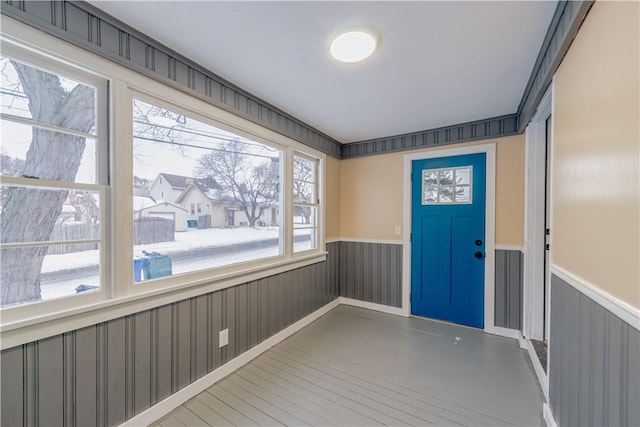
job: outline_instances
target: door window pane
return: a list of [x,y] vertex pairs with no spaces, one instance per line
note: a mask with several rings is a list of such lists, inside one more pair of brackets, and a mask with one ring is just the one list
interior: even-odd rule
[[447,204],[468,204],[472,203],[472,166],[440,169],[428,169],[422,171],[422,205]]

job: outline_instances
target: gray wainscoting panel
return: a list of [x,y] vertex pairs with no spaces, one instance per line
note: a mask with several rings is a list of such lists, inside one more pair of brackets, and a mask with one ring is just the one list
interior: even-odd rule
[[367,243],[361,242],[344,242],[340,242],[339,257],[340,296],[400,308],[402,303],[402,244]]
[[0,2],[2,13],[133,70],[195,96],[230,112],[338,158],[342,156],[342,147],[339,142],[229,82],[90,4],[82,1],[51,0],[39,1],[5,1]]
[[[338,242],[327,245],[328,260],[215,292],[183,300],[102,323],[5,350],[1,352],[0,409],[2,426],[61,425],[72,426],[93,425],[106,426],[117,425],[141,412],[333,300],[339,296],[338,271],[339,246]],[[229,327],[229,345],[221,349],[218,345],[218,332]]]
[[550,375],[550,406],[559,426],[579,425],[640,426],[640,332],[560,278],[552,274],[551,287],[551,322],[549,351]]
[[523,255],[521,251],[517,250],[501,250],[495,250],[495,326],[518,330],[522,330],[523,284]]
[[384,153],[401,151],[452,144],[503,136],[518,134],[518,117],[516,113],[508,115],[434,129],[427,130],[401,135],[387,137],[353,143],[343,145],[343,158],[351,158]]

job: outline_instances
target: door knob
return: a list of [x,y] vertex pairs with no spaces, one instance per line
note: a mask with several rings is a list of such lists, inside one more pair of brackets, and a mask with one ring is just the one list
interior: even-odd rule
[[483,258],[483,252],[479,251],[476,251],[474,254],[475,257],[478,258]]

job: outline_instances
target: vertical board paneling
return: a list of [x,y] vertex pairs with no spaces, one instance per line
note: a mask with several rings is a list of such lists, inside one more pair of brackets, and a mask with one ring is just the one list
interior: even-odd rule
[[184,300],[177,303],[176,317],[172,321],[176,323],[176,329],[177,334],[174,340],[173,345],[178,348],[175,353],[177,360],[173,363],[177,370],[176,380],[177,382],[174,386],[174,392],[191,383],[191,305],[191,300]]
[[156,344],[157,359],[156,384],[156,401],[159,401],[169,396],[172,392],[172,380],[173,376],[172,369],[172,304],[158,308],[156,317],[157,321]]
[[209,303],[209,326],[211,333],[210,337],[208,341],[209,345],[209,353],[208,370],[211,371],[222,365],[222,353],[219,344],[219,333],[222,329],[222,292],[217,292],[208,295]]
[[392,244],[356,242],[340,242],[339,251],[340,257],[338,275],[340,279],[339,288],[340,296],[400,308],[402,299],[402,244]]
[[[1,418],[2,425],[118,425],[211,371],[337,297],[339,288],[339,270],[338,243],[328,245],[329,254],[326,261],[208,294],[187,299],[3,351],[0,357],[2,373]],[[218,331],[229,328],[229,344],[222,350],[218,344]]]
[[259,289],[257,281],[252,281],[247,285],[248,289],[248,335],[247,340],[248,348],[251,348],[258,344],[259,340],[259,315],[260,311],[259,300]]
[[40,424],[38,418],[39,413],[38,406],[39,393],[38,386],[39,383],[38,378],[39,373],[38,368],[38,342],[29,343],[24,346],[24,362],[25,368],[24,377],[24,426],[36,426]]
[[223,363],[225,363],[232,359],[237,355],[236,350],[237,336],[236,313],[236,305],[237,287],[228,288],[223,291],[223,301],[224,307],[223,311],[224,315],[223,322],[223,328],[229,329],[229,344],[223,348]]
[[63,335],[48,338],[40,341],[38,345],[38,355],[37,360],[38,368],[38,424],[43,425],[62,425],[64,418],[63,412],[64,406],[64,391],[63,375],[64,369],[59,368],[64,366],[63,353]]
[[20,346],[2,351],[0,355],[0,394],[1,398],[0,413],[0,424],[4,426],[17,426],[26,424],[26,420],[23,419],[24,401],[24,376],[27,372],[26,368],[23,364],[24,360],[23,346]]
[[507,270],[508,266],[507,259],[507,251],[503,250],[495,250],[495,260],[496,264],[495,271],[495,317],[494,321],[496,326],[503,327],[507,327],[508,323],[507,316],[508,303],[507,282]]
[[258,343],[259,342],[265,339],[269,336],[269,290],[267,281],[265,279],[261,279],[257,281],[258,296],[259,316]]
[[63,384],[62,397],[64,406],[63,409],[64,425],[74,425],[75,413],[74,407],[76,398],[74,394],[76,389],[75,379],[76,359],[76,336],[78,331],[73,331],[62,335],[63,343]]
[[105,396],[106,419],[107,425],[116,425],[122,423],[125,419],[125,400],[126,376],[126,362],[125,339],[126,335],[125,328],[125,318],[119,318],[109,322],[107,326],[107,360],[106,362],[107,376]]
[[130,393],[133,397],[133,413],[138,413],[147,408],[151,405],[151,395],[150,391],[151,377],[151,355],[153,354],[151,350],[151,312],[148,310],[134,315],[133,348],[134,355],[133,359],[134,365],[132,370],[134,378],[134,386]]
[[494,321],[496,326],[517,330],[521,330],[522,326],[523,282],[523,256],[521,251],[517,250],[505,250],[499,249],[495,251],[495,316]]
[[192,371],[192,379],[198,379],[208,372],[207,356],[208,330],[208,300],[207,295],[202,295],[197,297],[193,298],[193,303],[194,309],[192,313],[193,324],[192,327],[193,364]]
[[523,276],[522,259],[522,252],[510,250],[508,255],[509,271],[509,325],[508,327],[512,329],[521,330],[522,306],[522,293],[523,285],[522,280]]
[[[620,412],[622,400],[621,391],[624,380],[623,378],[624,372],[622,368],[622,359],[624,355],[622,348],[624,344],[622,340],[623,339],[622,330],[623,324],[621,320],[614,316],[607,316],[607,325],[606,336],[608,337],[607,358],[607,374],[608,378],[606,392],[607,399],[605,402],[607,410],[607,425],[621,425],[621,412]],[[573,409],[577,412],[578,408]]]
[[626,425],[640,425],[640,337],[640,333],[629,326],[625,325],[626,332],[625,336],[628,344],[628,358],[627,388],[625,392],[628,397],[627,402],[627,409],[625,413],[627,417],[625,421]]
[[551,323],[549,353],[550,371],[550,404],[558,425],[609,425],[632,426],[640,425],[640,413],[638,409],[640,398],[640,332],[556,276],[552,276],[551,287]]
[[100,358],[98,341],[99,337],[98,333],[99,331],[98,327],[92,326],[76,331],[75,336],[74,354],[75,366],[71,374],[73,381],[67,385],[67,389],[74,389],[71,394],[74,398],[72,403],[73,407],[72,412],[75,424],[80,426],[97,424],[99,420],[95,417],[98,412],[98,401],[99,397],[97,392],[99,384],[100,366],[99,362]]
[[236,287],[235,309],[235,328],[232,328],[230,332],[235,331],[236,340],[235,341],[236,348],[234,354],[236,355],[245,352],[248,348],[249,320],[248,291],[248,285],[244,284]]

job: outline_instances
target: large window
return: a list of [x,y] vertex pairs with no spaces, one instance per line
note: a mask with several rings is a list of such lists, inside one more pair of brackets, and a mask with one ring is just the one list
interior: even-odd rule
[[104,246],[105,199],[107,182],[105,128],[104,124],[106,84],[102,81],[52,62],[3,46],[3,55],[0,59],[1,112],[0,261],[1,306],[5,307],[100,291],[103,286],[100,273]]
[[294,156],[293,173],[293,194],[294,208],[293,212],[294,238],[294,252],[299,252],[318,248],[318,231],[319,205],[317,169],[317,160],[305,157],[301,155]]
[[136,282],[276,256],[283,253],[280,208],[281,202],[283,150],[221,129],[181,113],[140,100],[133,100],[133,120],[134,198],[147,199],[147,203],[134,203],[134,281]]
[[[144,308],[279,273],[324,259],[322,240],[321,153],[210,104],[86,52],[67,46],[43,45],[50,54],[43,56],[11,39],[3,39],[0,60],[0,227],[0,276],[2,337],[28,343],[58,327],[69,330],[107,320],[115,313],[133,313]],[[48,322],[48,329],[39,327],[41,322]]]

